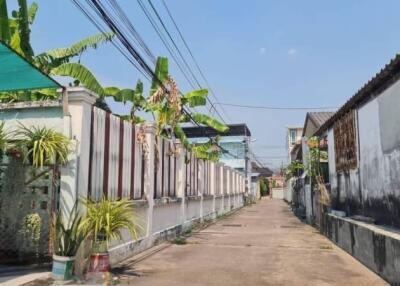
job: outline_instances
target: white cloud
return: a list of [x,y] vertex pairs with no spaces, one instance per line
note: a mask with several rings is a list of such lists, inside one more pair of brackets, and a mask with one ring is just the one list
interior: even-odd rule
[[259,54],[262,55],[264,55],[266,52],[266,48],[265,47],[261,47],[259,50]]
[[292,48],[288,50],[288,54],[289,56],[293,56],[297,55],[298,51],[296,50],[298,49]]

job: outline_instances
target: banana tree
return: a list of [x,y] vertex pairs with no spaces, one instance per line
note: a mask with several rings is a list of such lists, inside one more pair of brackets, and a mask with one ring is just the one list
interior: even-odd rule
[[143,85],[139,80],[135,90],[129,89],[119,89],[115,87],[104,88],[107,95],[113,96],[116,101],[125,103],[129,101],[132,103],[132,109],[130,115],[124,117],[135,123],[141,122],[144,120],[136,115],[136,111],[144,111],[153,114],[156,124],[157,135],[171,139],[178,138],[186,149],[194,152],[198,158],[209,160],[217,160],[220,153],[218,146],[218,139],[214,138],[210,139],[207,143],[194,145],[190,144],[183,130],[181,125],[190,121],[194,121],[202,125],[210,127],[222,133],[228,131],[228,127],[217,120],[207,115],[199,113],[187,113],[185,107],[194,107],[206,105],[208,93],[207,89],[194,90],[183,95],[180,92],[177,85],[168,72],[168,59],[163,57],[158,57],[155,69],[155,76],[152,81],[149,95],[146,99],[143,95]]
[[122,116],[120,117],[133,123],[141,123],[145,121],[143,118],[137,115],[137,112],[141,111],[145,111],[146,105],[146,100],[143,95],[143,83],[138,79],[135,90],[129,89],[120,89],[116,87],[108,87],[104,89],[105,94],[114,98],[115,101],[125,103],[130,102],[132,105],[131,110],[129,115]]
[[[38,5],[35,1],[28,7],[27,0],[18,0],[18,11],[12,11],[12,19],[8,18],[7,4],[5,0],[0,0],[0,39],[6,43],[28,60],[46,73],[56,76],[65,76],[73,78],[75,85],[83,85],[87,88],[93,91],[102,97],[105,96],[104,90],[93,74],[83,65],[80,62],[81,55],[89,48],[96,49],[98,45],[110,41],[115,34],[111,33],[93,35],[78,42],[69,47],[55,49],[35,55],[30,43],[30,28],[34,21],[38,9]],[[0,100],[6,101],[19,100],[27,100],[50,99],[58,97],[55,90],[40,90],[40,91],[17,93],[8,93],[0,96]],[[78,62],[72,62],[73,59],[79,57]]]
[[213,118],[207,115],[195,112],[189,113],[186,110],[184,113],[184,107],[195,107],[207,105],[206,104],[208,93],[207,89],[194,90],[185,94],[181,94],[175,82],[168,73],[168,59],[160,57],[157,60],[155,72],[156,78],[153,79],[149,97],[147,101],[150,110],[151,110],[155,113],[157,125],[160,132],[169,127],[173,130],[178,126],[191,120],[203,125],[210,127],[222,133],[227,132],[229,128],[224,124]]

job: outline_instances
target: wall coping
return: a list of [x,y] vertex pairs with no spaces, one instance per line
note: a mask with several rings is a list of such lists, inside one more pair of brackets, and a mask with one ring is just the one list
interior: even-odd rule
[[93,105],[99,97],[96,93],[83,87],[70,87],[66,89],[66,91],[68,95],[68,103],[79,101],[82,101],[87,103],[91,105]]
[[400,241],[400,229],[394,228],[388,226],[376,225],[364,222],[359,221],[346,217],[345,218],[331,214],[327,214],[327,215],[339,220],[342,220],[358,226],[366,228],[374,232]]
[[30,101],[18,102],[4,103],[0,103],[0,109],[3,110],[24,109],[38,108],[53,107],[61,107],[62,105],[62,101],[60,100],[45,100],[41,101]]

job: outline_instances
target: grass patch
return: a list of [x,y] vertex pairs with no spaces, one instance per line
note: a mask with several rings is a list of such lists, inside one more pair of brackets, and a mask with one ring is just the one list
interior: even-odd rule
[[171,240],[170,242],[173,244],[179,245],[183,245],[187,244],[187,242],[186,237],[182,236],[178,236],[180,237],[177,237]]

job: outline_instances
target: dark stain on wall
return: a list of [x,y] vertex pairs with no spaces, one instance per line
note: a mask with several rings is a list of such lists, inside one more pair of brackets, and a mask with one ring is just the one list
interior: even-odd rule
[[335,242],[338,243],[339,237],[338,239],[339,233],[339,229],[338,220],[334,220],[335,234]]
[[351,253],[354,254],[355,239],[354,228],[357,226],[355,225],[350,223],[349,226],[350,231],[351,245]]
[[[337,176],[338,182],[337,187],[331,195],[336,195],[332,197],[332,208],[338,210],[345,211],[347,216],[357,215],[361,215],[373,218],[375,219],[377,224],[384,225],[388,225],[400,228],[400,196],[396,196],[391,194],[380,198],[373,198],[366,196],[360,202],[360,198],[355,191],[353,196],[351,190],[350,192],[351,185],[348,180],[350,180],[349,175],[345,173],[342,173]],[[379,192],[385,194],[384,189]],[[340,195],[342,192],[342,197],[340,200]]]
[[386,265],[386,244],[385,246],[386,241],[385,236],[377,233],[373,233],[373,237],[374,257],[374,261],[376,265],[379,272],[382,272],[384,268]]
[[400,227],[400,198],[392,195],[383,197],[382,199],[369,199],[364,202],[364,215],[372,217],[376,220],[378,224],[386,225],[390,225],[396,227]]

